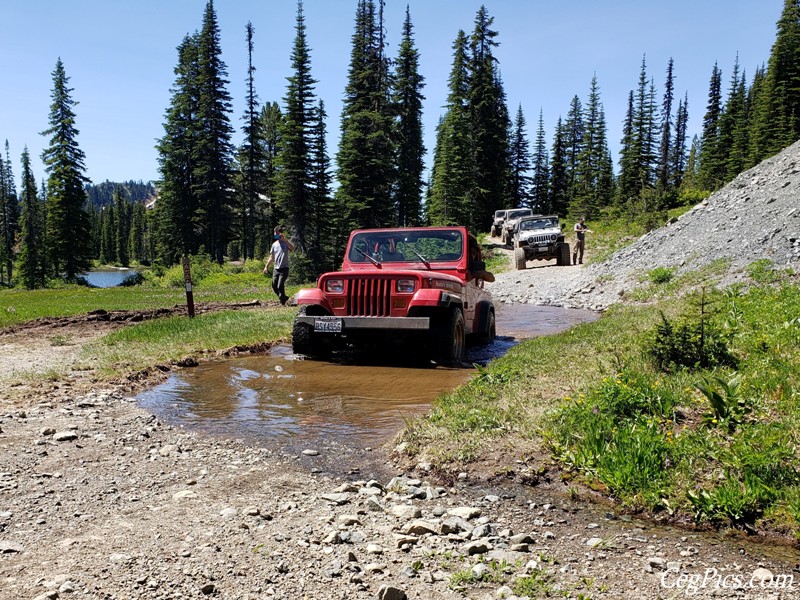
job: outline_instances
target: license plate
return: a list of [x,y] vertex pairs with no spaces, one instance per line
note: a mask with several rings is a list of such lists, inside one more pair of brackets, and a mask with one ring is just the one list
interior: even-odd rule
[[314,332],[333,333],[342,333],[342,320],[339,318],[317,318],[314,323]]

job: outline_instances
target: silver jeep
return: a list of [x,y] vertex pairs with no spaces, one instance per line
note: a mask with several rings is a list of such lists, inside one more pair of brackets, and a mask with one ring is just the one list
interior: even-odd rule
[[503,244],[511,244],[513,239],[515,227],[519,220],[524,217],[533,216],[533,211],[529,208],[521,208],[517,209],[509,209],[507,210],[501,233],[501,240]]
[[558,266],[570,266],[570,250],[557,215],[537,215],[520,218],[514,226],[513,241],[515,266],[517,270],[525,270],[527,260],[547,260],[555,258]]
[[506,215],[508,211],[507,209],[503,209],[495,211],[494,215],[494,219],[490,229],[490,235],[493,237],[500,237]]

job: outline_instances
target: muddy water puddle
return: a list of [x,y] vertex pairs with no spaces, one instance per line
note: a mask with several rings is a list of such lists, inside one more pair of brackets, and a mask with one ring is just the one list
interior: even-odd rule
[[[293,452],[331,445],[341,445],[353,448],[373,447],[389,441],[407,419],[425,412],[434,398],[468,380],[475,372],[473,368],[447,369],[439,367],[405,366],[400,357],[384,357],[376,362],[350,364],[304,360],[293,354],[289,345],[279,345],[266,355],[211,361],[173,375],[164,383],[137,396],[139,404],[166,422],[228,438],[236,438]],[[503,354],[520,340],[563,331],[577,324],[598,318],[592,311],[515,304],[497,305],[497,339],[493,344],[469,348],[466,364],[484,363]]]

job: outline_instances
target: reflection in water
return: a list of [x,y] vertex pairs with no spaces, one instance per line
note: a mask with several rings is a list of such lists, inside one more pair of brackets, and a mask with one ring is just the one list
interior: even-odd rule
[[283,437],[302,438],[307,445],[314,437],[335,441],[347,436],[355,436],[365,445],[383,442],[401,426],[404,419],[425,411],[435,396],[464,382],[473,371],[465,369],[402,368],[348,365],[297,359],[286,346],[279,346],[268,356],[248,357],[207,363],[171,376],[167,382],[139,396],[140,405],[168,421],[221,434],[257,439]]
[[[405,419],[425,412],[436,396],[464,382],[475,372],[471,369],[415,368],[386,365],[351,365],[298,359],[287,346],[277,346],[270,354],[205,363],[173,375],[163,384],[138,396],[139,404],[165,421],[229,437],[241,437],[260,442],[280,440],[279,445],[288,446],[296,444],[310,447],[322,441],[359,446],[372,446],[388,441],[403,425]],[[497,306],[498,339],[494,344],[470,349],[466,361],[482,363],[502,355],[520,339],[558,332],[597,317],[595,312],[516,304]]]

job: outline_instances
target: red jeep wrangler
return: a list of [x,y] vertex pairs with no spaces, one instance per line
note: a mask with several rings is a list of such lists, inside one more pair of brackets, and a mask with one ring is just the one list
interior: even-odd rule
[[463,361],[467,335],[482,342],[492,342],[495,336],[495,313],[491,296],[470,271],[470,250],[479,250],[478,244],[464,226],[359,230],[351,232],[341,271],[325,273],[319,277],[316,288],[304,289],[295,296],[300,309],[293,326],[293,352],[313,358],[328,358],[332,350],[350,345],[361,347],[374,343],[408,342],[424,352],[424,356],[440,364],[457,365]]

